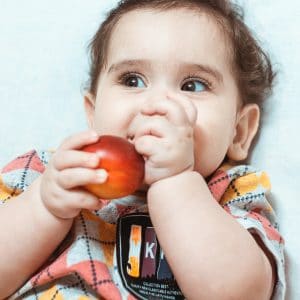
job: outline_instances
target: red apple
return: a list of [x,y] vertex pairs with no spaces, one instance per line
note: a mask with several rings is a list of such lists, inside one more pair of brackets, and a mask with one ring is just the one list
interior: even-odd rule
[[106,182],[102,184],[89,184],[85,186],[86,189],[102,199],[114,199],[123,197],[133,193],[142,184],[144,176],[144,159],[135,149],[134,145],[125,139],[116,136],[102,135],[96,143],[83,147],[82,150],[88,152],[97,153],[101,160],[96,168],[105,169],[108,173],[108,178]]

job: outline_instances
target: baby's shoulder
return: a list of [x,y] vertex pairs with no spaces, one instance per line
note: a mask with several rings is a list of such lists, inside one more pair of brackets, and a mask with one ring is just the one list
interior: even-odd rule
[[270,191],[271,186],[270,181],[268,174],[264,171],[260,170],[253,166],[249,165],[237,165],[235,166],[227,164],[224,164],[215,172],[208,182],[208,186],[216,199],[220,202],[226,202],[244,194],[252,193],[255,194],[257,192],[263,196]]

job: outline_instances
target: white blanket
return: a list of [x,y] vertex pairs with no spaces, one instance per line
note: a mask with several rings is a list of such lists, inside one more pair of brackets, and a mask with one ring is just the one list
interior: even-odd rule
[[[63,138],[86,127],[82,103],[82,93],[87,75],[87,45],[104,13],[116,0],[63,1],[59,0],[46,1],[30,0],[25,1],[11,0],[0,0],[0,101],[1,105],[0,128],[1,149],[0,154],[0,165],[32,148],[55,148]],[[286,242],[288,286],[287,300],[300,300],[300,242],[297,238],[300,226],[300,200],[297,189],[300,179],[298,168],[300,168],[300,156],[298,152],[300,148],[300,123],[297,118],[300,111],[300,90],[298,86],[300,63],[300,2],[296,0],[241,0],[246,9],[247,23],[256,31],[259,38],[272,55],[275,66],[278,71],[277,85],[269,106],[268,118],[264,122],[264,127],[261,138],[253,155],[252,163],[270,174],[273,185],[273,205],[277,211],[281,226],[281,230]]]

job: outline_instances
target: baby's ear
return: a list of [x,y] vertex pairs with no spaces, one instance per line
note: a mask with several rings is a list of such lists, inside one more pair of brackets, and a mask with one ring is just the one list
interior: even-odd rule
[[89,92],[85,94],[84,99],[84,106],[87,120],[89,128],[94,128],[94,124],[95,114],[94,115],[95,109],[95,96]]
[[239,112],[238,112],[235,129],[235,134],[232,142],[228,150],[227,155],[228,158],[234,161],[239,161],[244,160],[247,158],[250,147],[253,140],[257,132],[259,124],[260,114],[260,110],[257,104],[248,104],[241,108]]

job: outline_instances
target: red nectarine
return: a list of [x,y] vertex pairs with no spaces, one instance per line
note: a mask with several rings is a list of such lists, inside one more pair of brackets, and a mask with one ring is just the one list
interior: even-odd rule
[[96,143],[83,147],[82,150],[88,152],[97,153],[101,159],[96,169],[105,169],[108,174],[108,178],[104,184],[89,184],[85,186],[86,189],[102,199],[111,199],[120,198],[132,194],[135,190],[141,186],[144,176],[144,159],[135,149],[134,145],[125,139],[120,137],[107,135],[102,135]]

